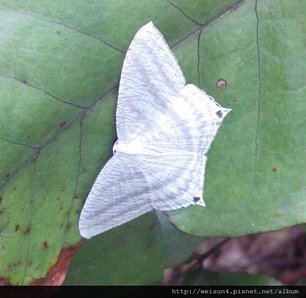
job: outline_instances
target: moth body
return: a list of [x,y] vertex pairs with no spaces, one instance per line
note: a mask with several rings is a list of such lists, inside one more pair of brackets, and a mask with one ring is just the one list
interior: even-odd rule
[[203,198],[206,155],[224,118],[230,110],[222,107],[201,89],[192,84],[188,85],[175,57],[159,31],[150,22],[137,32],[128,50],[123,64],[119,88],[116,115],[116,127],[118,140],[113,147],[114,156],[104,165],[88,195],[80,216],[79,227],[81,235],[85,238],[89,238],[118,226],[152,210],[168,211],[196,205],[205,206]]

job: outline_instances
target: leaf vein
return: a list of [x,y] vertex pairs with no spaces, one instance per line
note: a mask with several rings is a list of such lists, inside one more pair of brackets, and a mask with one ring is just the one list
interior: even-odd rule
[[73,106],[80,109],[87,109],[87,107],[76,104],[75,103],[64,100],[54,95],[50,92],[44,89],[31,84],[27,82],[21,81],[15,77],[11,76],[1,75],[0,76],[1,77],[9,79],[14,80],[29,87],[33,89],[35,89],[39,91],[44,93],[53,99],[65,104]]
[[121,53],[126,53],[123,50],[111,44],[100,37],[82,30],[74,26],[57,20],[41,17],[34,15],[24,11],[18,11],[10,10],[6,8],[2,7],[0,7],[0,10],[3,10],[12,12],[16,14],[20,14],[23,15],[39,20],[51,23],[57,24],[70,29],[79,33],[87,36],[91,38],[95,39],[109,47],[114,50]]
[[176,5],[169,0],[166,0],[171,6],[180,11],[182,15],[190,21],[196,24],[197,25],[203,25],[203,24],[198,22],[191,17],[180,7]]

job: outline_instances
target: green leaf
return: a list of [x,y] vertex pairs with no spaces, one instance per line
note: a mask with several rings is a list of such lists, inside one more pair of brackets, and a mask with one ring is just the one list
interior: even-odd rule
[[[89,3],[82,1],[50,1],[46,2],[30,0],[20,2],[0,0],[0,94],[1,106],[0,165],[1,207],[0,229],[2,242],[0,254],[1,265],[0,276],[13,284],[28,284],[45,276],[52,265],[56,263],[61,249],[77,243],[80,238],[77,226],[80,208],[98,172],[111,155],[111,147],[115,137],[115,118],[116,90],[124,54],[135,32],[145,23],[152,20],[164,30],[169,42],[173,43],[180,40],[196,28],[195,23],[184,17],[181,11],[167,2],[135,1],[126,1],[118,4],[113,1],[93,1]],[[191,11],[197,10],[200,4],[192,1]],[[125,17],[128,10],[130,18]],[[173,25],[177,30],[172,30]]]
[[[306,218],[306,140],[305,136],[306,124],[306,103],[305,99],[306,63],[305,59],[306,51],[304,33],[306,29],[306,4],[302,1],[247,1],[240,4],[238,8],[218,19],[202,31],[199,42],[200,71],[201,85],[207,92],[215,97],[222,106],[232,108],[232,112],[226,118],[208,154],[208,160],[206,169],[204,198],[207,208],[193,207],[170,213],[171,221],[180,229],[193,235],[214,236],[235,236],[258,232],[274,230],[304,222]],[[227,83],[226,88],[216,88],[216,82],[223,78]],[[176,53],[182,57],[185,44],[180,46]],[[198,32],[194,37],[184,43],[189,44],[200,36]],[[189,51],[188,56],[193,56]]]
[[151,212],[123,226],[118,227],[101,235],[83,243],[81,248],[73,259],[68,272],[65,282],[66,285],[134,285],[161,284],[163,279],[163,274],[161,244],[161,239],[157,221]]
[[168,218],[163,212],[157,211],[157,215],[159,222],[161,228],[162,236],[164,263],[164,267],[173,267],[178,265],[186,261],[192,254],[196,249],[199,244],[204,241],[203,237],[195,237],[182,232],[176,228],[173,224],[170,223]]
[[[205,188],[206,208],[193,208],[171,213],[170,218],[179,229],[195,235],[237,235],[280,228],[302,222],[306,220],[305,197],[305,88],[305,51],[304,38],[306,5],[301,1],[198,1],[131,1],[94,0],[89,2],[77,0],[57,1],[42,1],[28,0],[20,1],[0,0],[0,214],[0,277],[13,284],[27,284],[44,277],[57,260],[61,250],[78,242],[80,238],[77,226],[80,208],[97,174],[111,155],[112,145],[115,139],[115,112],[118,82],[125,52],[136,31],[151,19],[171,45],[188,81],[201,86],[222,105],[233,110],[224,122],[208,155]],[[225,88],[217,88],[216,83],[221,78],[228,82]],[[108,235],[105,239],[109,248],[112,237]],[[148,250],[145,258],[150,259],[153,252]],[[126,254],[133,255],[134,248],[130,247]]]
[[250,274],[242,272],[216,272],[208,270],[197,270],[186,275],[186,279],[185,280],[184,285],[191,285],[196,286],[194,285],[219,286],[268,286],[272,286],[281,285],[281,283],[274,279],[270,277],[263,275],[258,275]]

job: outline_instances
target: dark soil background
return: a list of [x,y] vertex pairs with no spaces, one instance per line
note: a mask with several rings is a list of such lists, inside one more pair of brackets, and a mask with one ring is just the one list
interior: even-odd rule
[[167,285],[183,285],[186,274],[201,269],[207,269],[220,272],[245,272],[253,274],[263,274],[274,278],[285,285],[306,285],[306,228],[303,224],[286,229],[273,232],[262,233],[235,238],[215,238],[204,240],[193,256],[185,263],[177,267],[166,269],[164,283]]

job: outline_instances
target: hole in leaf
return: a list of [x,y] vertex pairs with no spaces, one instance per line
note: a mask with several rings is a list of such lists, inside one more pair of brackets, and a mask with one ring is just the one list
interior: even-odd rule
[[219,79],[216,84],[217,88],[225,88],[227,84],[227,81],[223,79]]

